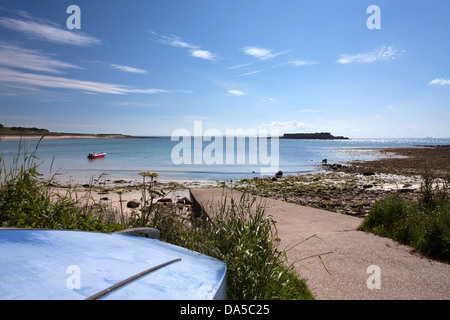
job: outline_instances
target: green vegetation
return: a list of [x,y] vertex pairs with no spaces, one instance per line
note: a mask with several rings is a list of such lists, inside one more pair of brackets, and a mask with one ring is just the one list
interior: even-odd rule
[[276,246],[277,242],[277,234],[274,221],[269,217],[265,215],[264,208],[255,202],[255,198],[251,201],[245,200],[245,193],[237,203],[232,198],[226,207],[227,199],[222,199],[221,205],[217,210],[216,217],[213,222],[206,220],[197,220],[187,225],[174,215],[163,215],[156,221],[154,226],[167,236],[166,241],[215,257],[227,263],[228,275],[227,283],[228,287],[227,296],[232,299],[314,299],[304,281],[295,272],[293,266],[288,265],[285,251],[279,251]]
[[[0,227],[67,229],[110,233],[118,230],[135,227],[154,227],[161,231],[161,240],[209,255],[227,263],[227,299],[314,299],[303,280],[295,272],[293,266],[287,264],[286,252],[277,250],[277,235],[274,221],[265,215],[263,207],[257,204],[242,201],[238,203],[232,202],[230,206],[222,206],[213,222],[201,217],[181,217],[174,206],[157,206],[153,201],[152,195],[158,191],[153,189],[153,179],[149,185],[143,182],[143,195],[150,192],[150,201],[145,200],[140,209],[125,217],[121,208],[120,212],[114,212],[97,203],[89,204],[89,192],[94,186],[87,187],[87,198],[72,197],[71,190],[65,195],[59,195],[50,183],[41,180],[36,162],[35,152],[30,153],[21,146],[18,155],[11,168],[6,168],[5,163],[1,158],[0,185]],[[143,179],[147,176],[154,177],[151,173],[144,172]],[[116,190],[120,195],[123,190]]]
[[409,245],[424,255],[440,259],[450,263],[450,200],[448,195],[449,189],[449,179],[445,180],[435,181],[430,176],[426,174],[423,180],[420,197],[417,201],[405,200],[401,195],[396,193],[381,200],[376,202],[359,228],[361,230],[368,231],[383,236],[391,238],[399,242]]
[[277,198],[289,202],[321,209],[337,212],[343,212],[351,214],[362,215],[367,211],[371,204],[374,192],[371,192],[371,197],[367,197],[368,195],[357,175],[336,173],[327,173],[283,176],[278,173],[273,177],[257,177],[250,179],[244,179],[233,183],[233,188],[240,190],[247,190],[253,194],[259,196]]
[[115,222],[114,215],[98,210],[81,206],[81,202],[72,200],[69,195],[61,196],[39,180],[39,175],[37,168],[35,152],[29,154],[22,143],[19,148],[19,154],[14,160],[11,168],[6,168],[3,159],[1,159],[0,182],[0,226],[5,227],[61,229],[73,229],[89,231],[111,232],[119,230],[121,226]]
[[26,134],[40,134],[40,135],[49,133],[49,130],[40,128],[32,127],[20,127],[22,126],[16,127],[6,127],[1,124],[0,125],[0,130],[1,134],[21,134],[19,135]]
[[[398,191],[369,191],[365,188],[369,180],[362,180],[362,176],[357,174],[341,174],[337,173],[293,176],[284,176],[246,179],[232,183],[236,190],[247,190],[255,195],[279,198],[287,201],[332,211],[357,215],[368,213],[359,229],[390,238],[404,244],[411,246],[420,253],[429,257],[441,259],[450,263],[450,202],[449,195],[450,179],[448,173],[446,178],[436,178],[436,174],[422,170],[421,189],[418,195],[413,193],[402,193]],[[377,177],[370,179],[370,185],[382,184],[386,182]]]

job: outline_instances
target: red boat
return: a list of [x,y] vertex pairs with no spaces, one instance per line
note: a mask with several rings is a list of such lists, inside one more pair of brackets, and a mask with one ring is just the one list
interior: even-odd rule
[[88,158],[91,159],[101,158],[105,157],[106,153],[90,153],[89,155],[88,153]]

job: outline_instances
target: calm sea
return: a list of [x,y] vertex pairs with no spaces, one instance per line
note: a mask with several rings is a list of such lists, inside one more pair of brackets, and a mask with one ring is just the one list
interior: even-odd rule
[[[190,149],[184,148],[183,152],[176,153],[177,157],[185,156],[185,160],[191,158],[191,164],[187,163],[176,164],[173,159],[172,151],[181,149],[180,141],[171,141],[170,136],[160,138],[142,139],[80,139],[42,140],[37,148],[36,157],[39,164],[38,171],[45,176],[49,176],[57,172],[65,176],[78,177],[97,177],[102,174],[117,178],[125,177],[138,178],[138,172],[145,170],[159,172],[160,178],[175,179],[212,180],[232,180],[261,176],[261,168],[268,167],[270,163],[262,163],[259,157],[260,147],[265,149],[264,156],[271,157],[271,141],[267,139],[267,147],[257,144],[255,150],[249,139],[245,140],[245,149],[239,148],[236,140],[233,144],[234,158],[227,158],[226,142],[223,147],[223,158],[219,153],[211,153],[212,142],[203,142],[202,148],[195,150],[193,140]],[[285,174],[298,174],[319,172],[322,159],[327,159],[329,163],[343,163],[350,160],[370,160],[378,156],[356,149],[360,148],[403,147],[418,145],[450,145],[450,138],[440,139],[429,138],[423,139],[414,139],[360,139],[338,140],[278,140],[278,168]],[[5,140],[0,142],[0,155],[3,159],[7,167],[11,165],[13,158],[17,157],[20,142],[16,140]],[[28,149],[28,153],[34,152],[37,140],[22,141],[22,149]],[[89,160],[86,155],[92,152],[106,152],[106,157],[101,159]],[[209,154],[217,159],[222,159],[223,164],[218,163],[208,164],[201,155]],[[257,157],[257,163],[251,161],[251,156]],[[245,163],[238,162],[238,158],[245,159]],[[275,163],[275,158],[271,158],[271,164]],[[200,164],[197,159],[202,159]]]

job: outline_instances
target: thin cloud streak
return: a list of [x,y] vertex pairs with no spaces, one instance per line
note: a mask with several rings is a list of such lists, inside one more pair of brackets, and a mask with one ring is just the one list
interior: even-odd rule
[[384,46],[384,47],[367,52],[361,53],[354,55],[341,55],[341,58],[337,62],[342,64],[357,63],[364,63],[362,64],[372,63],[378,61],[384,61],[395,60],[401,56],[405,51],[400,51],[395,49],[391,46]]
[[268,60],[280,55],[284,54],[290,51],[291,50],[274,53],[273,53],[271,49],[261,48],[263,47],[252,46],[248,46],[241,49],[241,50],[244,54],[252,56],[261,60]]
[[301,122],[294,120],[292,121],[272,121],[269,123],[263,124],[259,126],[259,128],[264,129],[277,130],[281,132],[283,132],[287,130],[298,129],[306,130],[310,130],[313,128],[311,125]]
[[79,46],[84,46],[97,45],[102,42],[98,39],[72,30],[70,31],[62,28],[53,23],[41,21],[34,21],[10,18],[0,17],[0,26],[14,31],[23,33],[29,38],[47,41],[55,43]]
[[[31,85],[39,87],[65,89],[78,90],[83,92],[87,92],[111,94],[122,95],[131,93],[150,94],[164,93],[173,92],[170,90],[151,88],[146,89],[134,88],[123,85],[112,84],[97,82],[78,80],[63,77],[59,77],[14,71],[6,68],[0,68],[0,82],[7,86],[9,84],[22,84]],[[179,90],[173,90],[176,92],[184,92]]]
[[16,45],[0,42],[0,65],[4,66],[31,70],[36,71],[55,73],[64,73],[59,69],[82,69],[75,65],[55,59],[53,57],[44,54],[37,50],[32,50],[16,46]]
[[153,31],[148,31],[152,34],[158,37],[158,41],[163,44],[171,46],[184,48],[189,49],[189,52],[192,57],[198,58],[214,62],[217,61],[218,55],[213,53],[210,51],[202,49],[201,47],[193,44],[188,43],[184,41],[179,37],[175,35],[161,35]]
[[119,70],[131,73],[146,74],[147,72],[146,70],[122,65],[112,64],[111,63],[111,67],[112,67]]
[[239,90],[228,90],[227,92],[232,95],[239,96],[243,96],[246,94],[243,91]]

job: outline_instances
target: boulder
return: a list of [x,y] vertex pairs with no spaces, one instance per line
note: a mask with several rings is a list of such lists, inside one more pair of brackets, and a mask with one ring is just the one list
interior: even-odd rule
[[139,207],[140,203],[132,200],[128,202],[127,205],[128,208],[135,208]]

